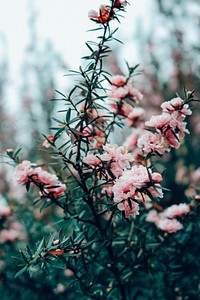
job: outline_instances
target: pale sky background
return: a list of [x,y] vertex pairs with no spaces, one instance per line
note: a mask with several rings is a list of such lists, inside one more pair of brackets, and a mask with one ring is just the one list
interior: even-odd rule
[[[19,90],[21,66],[23,62],[25,50],[30,42],[30,32],[28,24],[30,16],[30,5],[32,5],[37,13],[37,35],[42,41],[49,40],[53,42],[55,50],[60,53],[66,63],[70,68],[77,69],[81,63],[80,57],[84,55],[86,50],[85,41],[90,40],[97,34],[85,31],[92,28],[96,25],[88,19],[88,10],[93,9],[98,10],[100,4],[109,3],[109,1],[95,0],[17,0],[0,0],[0,42],[2,38],[5,42],[6,46],[5,50],[0,49],[0,60],[3,56],[7,57],[9,64],[9,75],[10,81],[7,98],[11,100],[11,110],[17,102],[17,90]],[[150,11],[148,0],[129,0],[130,6],[127,6],[127,12],[124,19],[121,19],[121,23],[119,32],[119,36],[125,43],[127,39],[131,40],[134,28],[134,24],[139,21],[141,15],[143,15],[143,11]],[[131,63],[136,61],[133,40],[132,44],[116,45],[121,48],[123,58]],[[59,84],[58,89],[66,84],[66,78],[61,74],[56,74]]]

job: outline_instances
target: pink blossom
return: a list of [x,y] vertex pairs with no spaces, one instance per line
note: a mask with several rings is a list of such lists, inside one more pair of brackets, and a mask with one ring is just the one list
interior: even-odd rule
[[156,226],[163,217],[163,214],[162,213],[158,213],[155,209],[151,209],[151,211],[150,209],[146,217],[146,221],[152,223],[156,224]]
[[125,7],[127,5],[127,1],[119,0],[115,0],[114,4],[114,8],[118,8],[119,9]]
[[153,172],[151,175],[152,181],[155,183],[160,183],[164,180],[163,179],[161,174],[157,172]]
[[113,102],[109,104],[111,105],[110,106],[112,110],[115,114],[119,114],[126,117],[131,113],[133,108],[130,104],[123,102]]
[[45,188],[44,191],[45,196],[50,193],[56,197],[62,194],[63,194],[66,189],[66,187],[64,184],[60,183],[56,175],[48,172],[39,167],[31,168],[36,165],[28,161],[24,161],[16,167],[15,171],[14,176],[16,180],[19,184],[23,184],[29,181],[32,182],[43,184]]
[[178,231],[179,230],[183,229],[183,225],[178,221],[175,219],[161,219],[158,223],[157,225],[159,229],[160,229],[169,233],[174,233]]
[[87,164],[87,165],[96,167],[101,165],[102,164],[100,159],[95,155],[90,154],[88,155],[84,158],[83,158],[82,162],[85,164]]
[[135,88],[133,87],[131,83],[129,83],[127,84],[128,92],[128,96],[131,96],[134,100],[136,103],[137,103],[143,99],[143,95]]
[[31,176],[34,171],[35,170],[31,167],[35,166],[35,164],[32,164],[30,161],[24,160],[21,164],[17,165],[17,166],[14,173],[14,177],[17,183],[22,184],[27,182],[28,180],[29,182],[29,176]]
[[[83,158],[83,163],[90,165],[88,166],[98,167],[96,166],[108,165],[110,170],[115,177],[120,177],[123,171],[123,170],[130,167],[130,163],[131,155],[127,152],[127,148],[122,146],[123,147],[118,147],[118,145],[113,145],[107,144],[103,146],[104,153],[103,154],[93,155],[90,154]],[[107,174],[109,178],[109,174],[107,173]]]
[[162,130],[162,131],[167,129],[166,128],[169,126],[171,117],[170,114],[164,113],[163,114],[156,116],[152,116],[149,121],[146,121],[145,124],[147,126]]
[[109,22],[114,16],[114,11],[112,10],[111,12],[111,7],[106,5],[101,5],[99,9],[99,14],[98,12],[94,10],[90,10],[88,14],[88,17],[93,20],[97,22],[97,23],[101,23],[104,24]]
[[150,121],[145,122],[145,125],[157,129],[158,133],[162,134],[167,140],[171,148],[172,147],[178,149],[180,145],[180,143],[179,139],[183,139],[186,132],[188,135],[189,131],[186,128],[187,123],[182,121],[185,119],[185,115],[184,115],[177,111],[174,111],[170,114],[163,112],[162,115],[154,116],[151,117]]
[[118,164],[121,168],[130,167],[130,162],[131,156],[128,152],[126,147],[124,146],[119,147],[119,146],[115,144],[116,145],[107,144],[103,146],[103,150],[107,152],[106,156],[104,154],[100,156],[103,161],[104,156],[105,158],[107,155],[107,159],[114,161]]
[[127,81],[127,78],[125,76],[121,75],[114,75],[116,76],[112,76],[110,80],[112,85],[117,86],[115,87],[120,87],[125,85]]
[[125,217],[128,218],[131,216],[135,218],[137,214],[138,216],[139,214],[139,204],[134,201],[130,200],[125,200],[125,201],[118,204],[117,206],[119,210],[124,211],[125,211]]
[[185,135],[185,133],[189,134],[188,128],[187,130],[186,127],[187,123],[182,121],[185,119],[184,115],[183,115],[178,112],[174,112],[171,114],[170,127],[176,132],[178,132],[178,135],[180,139],[183,139]]
[[184,203],[180,203],[179,205],[173,205],[167,208],[164,213],[166,217],[170,218],[179,217],[186,214],[190,212],[190,206]]
[[137,142],[140,136],[144,133],[144,129],[139,127],[140,128],[133,128],[133,129],[131,133],[126,139],[124,143],[124,145],[126,145],[129,151],[130,151],[134,150],[135,146],[136,148]]
[[5,151],[8,153],[13,153],[15,151],[11,148],[10,148]]
[[50,135],[47,136],[48,140],[46,138],[42,145],[44,146],[42,147],[49,148],[53,145],[48,141],[51,141],[53,143],[55,140],[54,136]]
[[[122,175],[118,178],[116,180],[113,187],[114,198],[114,202],[121,202],[122,200],[135,199],[141,200],[145,197],[144,196],[152,193],[154,198],[155,197],[162,197],[162,193],[158,190],[161,190],[161,188],[158,184],[155,189],[154,186],[154,182],[151,182],[150,176],[147,171],[147,170],[144,166],[140,165],[141,166],[134,166],[129,170],[127,170],[123,171]],[[149,169],[149,173],[156,178],[158,178],[158,175],[154,175],[156,174],[150,170]]]
[[119,145],[112,145],[108,144],[103,146],[103,150],[106,152],[104,154],[100,155],[101,160],[104,161],[110,162],[110,169],[116,178],[117,177],[121,176],[123,170],[130,167],[130,164],[131,154],[127,152],[127,148],[123,146],[119,147],[117,146]]
[[170,150],[170,145],[167,139],[162,134],[158,133],[147,132],[140,136],[137,143],[137,144],[139,148],[141,148],[144,153],[144,154],[155,153],[162,155],[166,152],[169,152]]
[[[60,183],[61,182],[57,182],[56,181],[55,186],[45,186],[44,193],[44,195],[47,196],[51,193],[55,198],[63,194],[64,194],[65,190],[66,192],[66,187],[65,185]],[[45,195],[46,192],[47,195]]]
[[165,136],[166,138],[169,143],[170,147],[177,149],[179,148],[180,144],[180,143],[177,136],[174,132],[174,131],[170,129],[166,131]]
[[164,194],[163,194],[161,185],[157,184],[148,188],[147,189],[149,193],[150,193],[153,198],[163,198]]
[[102,188],[102,193],[104,193],[111,197],[113,195],[112,188],[113,185],[111,184],[112,185],[104,186],[103,190]]
[[121,100],[125,98],[126,98],[127,94],[128,96],[128,91],[127,86],[118,87],[114,86],[112,86],[112,90],[107,94],[108,96],[109,97],[116,100]]
[[128,114],[128,118],[127,120],[128,126],[139,126],[145,114],[145,112],[143,108],[137,107],[135,108],[133,108],[131,112]]
[[182,114],[187,115],[191,115],[192,113],[191,109],[190,109],[188,104],[184,104],[184,101],[179,97],[178,97],[168,101],[164,102],[161,104],[161,108],[166,112],[171,112],[178,111]]
[[56,175],[54,174],[52,174],[44,170],[40,167],[36,167],[38,168],[35,168],[35,172],[31,175],[35,175],[35,176],[38,181],[43,183],[47,185],[56,185],[58,181],[58,179]]
[[109,97],[118,101],[128,98],[132,98],[133,101],[137,103],[138,101],[142,100],[143,96],[137,89],[133,87],[132,83],[122,75],[116,75],[111,78],[111,90],[112,91],[108,92],[108,97]]

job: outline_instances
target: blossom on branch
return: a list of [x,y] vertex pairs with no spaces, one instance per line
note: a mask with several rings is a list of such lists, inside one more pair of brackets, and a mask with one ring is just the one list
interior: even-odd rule
[[113,19],[114,15],[114,10],[109,6],[105,5],[101,5],[99,9],[99,13],[95,10],[90,10],[88,14],[88,17],[92,20],[98,23],[105,24],[109,22],[109,21]]
[[[146,197],[152,199],[157,197],[161,198],[163,197],[162,190],[160,184],[162,181],[162,177],[159,173],[150,171],[152,170],[150,168],[147,172],[147,168],[141,165],[139,166],[134,166],[129,170],[125,170],[119,178],[117,178],[113,186],[114,202],[120,204],[122,203],[124,208],[127,208],[127,203],[131,203],[130,200],[132,201],[136,200],[136,202],[144,202]],[[123,201],[126,201],[126,206],[125,204]],[[119,207],[122,208],[121,204]],[[128,206],[131,208],[131,205]]]
[[14,177],[17,183],[20,184],[24,184],[30,182],[31,184],[31,182],[37,185],[40,189],[42,196],[48,197],[49,196],[57,197],[61,195],[65,192],[66,188],[66,186],[59,181],[57,176],[48,172],[44,170],[40,167],[36,167],[36,164],[34,164],[29,161],[25,160],[17,166],[14,173]]

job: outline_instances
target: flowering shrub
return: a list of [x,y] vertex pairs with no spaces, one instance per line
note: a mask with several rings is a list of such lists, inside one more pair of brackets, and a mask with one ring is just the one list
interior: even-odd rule
[[[7,149],[7,157],[16,164],[13,178],[17,184],[23,185],[32,197],[37,197],[34,203],[44,215],[47,207],[54,216],[56,226],[51,226],[50,234],[42,238],[38,236],[36,244],[27,242],[27,233],[15,234],[14,230],[21,231],[19,224],[10,224],[11,209],[4,200],[0,213],[2,226],[0,234],[0,243],[10,242],[23,239],[29,244],[21,252],[20,267],[15,276],[19,283],[27,284],[33,279],[33,284],[29,285],[32,289],[43,281],[44,287],[43,299],[63,298],[72,299],[79,297],[83,299],[195,299],[198,295],[198,276],[193,271],[200,267],[196,257],[198,253],[199,223],[198,219],[199,205],[199,189],[195,186],[195,195],[183,203],[181,198],[169,203],[165,197],[165,177],[162,162],[169,159],[171,152],[179,149],[184,142],[185,134],[189,134],[187,127],[187,117],[192,114],[191,104],[195,101],[194,92],[184,89],[183,94],[161,104],[161,113],[146,120],[142,94],[135,86],[134,79],[138,66],[131,68],[127,62],[127,75],[111,75],[105,70],[104,60],[111,52],[109,43],[116,39],[113,27],[125,10],[127,2],[111,0],[109,5],[101,5],[99,11],[89,11],[89,18],[96,23],[95,29],[100,31],[99,42],[86,42],[90,54],[84,57],[86,64],[77,71],[72,71],[80,79],[67,96],[58,91],[60,99],[64,105],[60,112],[61,118],[53,118],[54,123],[51,128],[52,133],[47,136],[42,146],[50,152],[52,164],[40,166],[40,164],[21,159],[19,150]],[[115,136],[111,133],[127,125],[132,131],[122,147],[111,143]],[[36,213],[32,221],[37,222],[39,217]],[[32,234],[39,235],[36,229]]]

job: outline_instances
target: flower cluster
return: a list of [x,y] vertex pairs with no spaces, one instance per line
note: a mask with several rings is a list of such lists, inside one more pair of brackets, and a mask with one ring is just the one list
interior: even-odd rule
[[49,197],[53,197],[55,198],[61,195],[65,192],[66,188],[66,186],[60,182],[55,174],[52,174],[44,170],[40,167],[37,167],[36,164],[31,163],[30,161],[24,160],[23,162],[18,165],[17,166],[14,173],[14,177],[17,183],[20,184],[26,184],[32,182],[37,185],[40,189],[42,196]]
[[173,205],[167,208],[162,212],[158,213],[155,209],[150,210],[148,213],[146,220],[147,222],[151,222],[155,224],[158,228],[169,233],[173,233],[178,231],[179,230],[183,229],[183,224],[176,218],[179,218],[189,213],[190,211],[190,206],[184,203],[180,203],[179,205]]
[[180,140],[184,138],[185,133],[189,134],[189,132],[186,128],[187,123],[184,121],[187,115],[189,115],[192,113],[190,108],[188,104],[185,104],[184,100],[178,97],[160,104],[163,111],[161,115],[153,116],[149,119],[151,120],[145,122],[146,126],[156,131],[155,133],[149,132],[141,136],[138,140],[138,146],[143,152],[145,156],[150,153],[153,154],[163,155],[165,152],[169,152],[171,147],[178,149],[180,145]]
[[104,153],[103,154],[95,155],[90,154],[83,158],[83,163],[89,167],[90,168],[95,168],[99,169],[101,175],[104,174],[104,177],[110,178],[111,173],[115,178],[117,178],[122,175],[122,174],[125,169],[130,167],[130,165],[131,155],[127,152],[127,148],[125,147],[119,147],[116,145],[112,145],[108,144],[103,146]]
[[114,202],[118,204],[118,208],[125,211],[125,216],[128,217],[133,216],[134,218],[136,214],[138,214],[139,207],[138,203],[141,203],[145,201],[145,199],[161,198],[163,197],[162,189],[160,184],[162,181],[162,177],[158,172],[153,172],[145,167],[141,165],[139,166],[134,166],[129,170],[125,170],[122,175],[122,176],[117,179],[116,180],[112,188],[114,196]]
[[92,20],[98,23],[102,24],[106,24],[110,21],[116,17],[116,11],[124,9],[124,8],[127,4],[127,2],[126,1],[116,0],[114,1],[112,1],[112,6],[106,5],[101,5],[98,12],[95,10],[90,10],[88,14],[88,17]]

